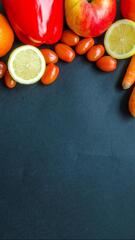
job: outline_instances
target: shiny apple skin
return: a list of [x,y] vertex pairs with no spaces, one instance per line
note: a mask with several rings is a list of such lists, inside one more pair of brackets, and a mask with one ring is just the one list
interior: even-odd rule
[[106,31],[115,19],[116,15],[117,4],[116,0],[94,0],[90,1],[86,0],[65,0],[65,8],[66,20],[69,27],[77,34],[83,37],[95,37],[99,36]]

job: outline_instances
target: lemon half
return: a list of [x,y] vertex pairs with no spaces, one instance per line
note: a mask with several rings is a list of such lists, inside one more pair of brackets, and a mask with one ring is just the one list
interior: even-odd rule
[[17,82],[23,84],[30,85],[28,84],[33,84],[39,81],[45,72],[46,66],[45,60],[42,54],[39,49],[33,46],[29,45],[25,45],[15,49],[11,54],[8,61],[8,69],[13,79]]
[[106,33],[105,36],[104,44],[107,52],[108,54],[117,59],[125,59],[130,57],[135,54],[135,22],[125,19],[121,19],[123,20],[119,20],[112,24],[111,26]]

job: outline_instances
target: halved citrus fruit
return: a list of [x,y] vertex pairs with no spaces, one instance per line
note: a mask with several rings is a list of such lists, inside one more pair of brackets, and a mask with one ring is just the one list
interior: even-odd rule
[[135,22],[125,19],[121,19],[123,20],[119,20],[112,24],[111,26],[106,33],[104,42],[107,53],[113,57],[117,59],[125,59],[130,57],[135,54]]
[[38,82],[40,80],[44,73],[46,68],[46,65],[45,60],[40,50],[37,48],[33,46],[29,45],[25,45],[15,49],[11,54],[8,61],[8,69],[10,74],[15,81],[19,83],[28,85],[31,84]]

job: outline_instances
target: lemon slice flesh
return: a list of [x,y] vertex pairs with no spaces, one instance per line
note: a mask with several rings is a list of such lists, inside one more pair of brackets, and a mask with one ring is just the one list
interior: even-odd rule
[[125,19],[121,19],[123,20],[119,20],[112,24],[111,26],[106,33],[105,36],[104,44],[107,52],[108,54],[117,59],[125,59],[130,57],[135,54],[135,22]]
[[8,68],[9,72],[14,80],[19,83],[29,85],[29,84],[33,84],[39,81],[45,72],[46,66],[45,60],[42,54],[39,49],[33,46],[29,45],[25,45],[15,49],[11,54],[8,61]]

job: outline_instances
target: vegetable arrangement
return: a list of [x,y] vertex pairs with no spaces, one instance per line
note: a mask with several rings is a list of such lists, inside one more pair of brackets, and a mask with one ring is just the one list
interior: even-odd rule
[[[107,72],[111,72],[116,70],[118,62],[118,59],[125,59],[131,57],[131,61],[126,71],[122,84],[123,89],[128,89],[134,85],[135,81],[135,0],[121,0],[120,3],[121,11],[124,18],[113,23],[116,16],[116,0],[49,0],[27,0],[22,1],[14,0],[3,0],[3,5],[7,14],[11,27],[9,24],[7,19],[0,13],[0,57],[6,55],[12,47],[14,40],[14,30],[17,36],[24,45],[14,50],[9,56],[8,65],[0,60],[0,79],[4,78],[5,85],[10,89],[13,89],[17,83],[26,84],[32,84],[37,82],[40,80],[43,85],[49,85],[56,81],[59,75],[60,70],[57,64],[59,60],[70,63],[75,59],[76,55],[85,55],[89,62],[95,62],[96,66],[102,71]],[[135,117],[135,88],[134,86],[129,102],[129,110],[132,116]],[[95,44],[94,37],[98,37],[105,32],[104,44]],[[37,47],[43,44],[54,44],[54,50],[46,48],[38,49]],[[64,13],[64,6],[65,8],[65,16],[67,24],[70,28],[63,31]]]

